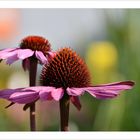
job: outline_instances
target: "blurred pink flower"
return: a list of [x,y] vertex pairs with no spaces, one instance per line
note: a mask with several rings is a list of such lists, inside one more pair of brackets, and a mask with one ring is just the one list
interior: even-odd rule
[[30,57],[38,59],[41,64],[46,64],[51,57],[53,57],[54,53],[50,51],[50,46],[49,42],[45,38],[38,36],[29,36],[25,38],[21,41],[20,47],[16,48],[12,48],[4,49],[0,51],[0,60],[6,60],[6,63],[10,65],[11,64],[16,61],[20,59],[24,61],[22,62],[24,70],[26,70],[29,66],[29,59],[27,58],[31,58]]

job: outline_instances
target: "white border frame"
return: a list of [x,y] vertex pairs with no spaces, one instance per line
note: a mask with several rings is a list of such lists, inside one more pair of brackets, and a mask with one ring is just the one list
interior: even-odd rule
[[51,1],[45,0],[17,0],[19,1],[13,0],[0,0],[0,8],[118,8],[116,9],[121,8],[140,8],[140,1],[136,0],[131,1],[121,0],[89,0],[57,0],[49,0]]
[[0,140],[140,140],[140,133],[138,132],[105,132],[1,132],[0,135]]
[[[140,140],[140,132],[84,132],[80,131],[82,132],[0,132],[0,140],[30,140],[56,140]],[[43,1],[39,0],[40,1],[33,0],[35,1],[27,0],[22,1],[20,0],[16,1],[10,0],[3,0],[5,1],[0,1],[0,8],[133,8],[140,8],[140,1],[135,0],[131,1],[121,0],[115,1],[117,0],[107,0],[109,1],[102,0],[94,1],[96,0],[90,1],[92,0],[87,0],[83,1],[79,0],[64,0],[58,1],[60,0]]]

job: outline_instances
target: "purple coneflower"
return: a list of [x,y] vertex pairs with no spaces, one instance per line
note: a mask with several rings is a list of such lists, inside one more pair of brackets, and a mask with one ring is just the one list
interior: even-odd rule
[[42,86],[16,89],[11,89],[1,90],[0,93],[0,98],[4,98],[16,103],[26,104],[39,100],[37,99],[44,100],[53,100],[60,101],[60,108],[61,126],[61,130],[63,131],[67,131],[68,129],[69,112],[69,108],[70,100],[80,111],[81,105],[79,100],[79,96],[82,95],[87,92],[88,93],[94,97],[98,99],[106,99],[113,98],[117,96],[118,96],[120,91],[127,90],[132,88],[134,84],[134,82],[130,81],[126,81],[96,86],[92,86],[90,82],[90,75],[87,67],[83,60],[74,52],[69,48],[64,48],[59,51],[56,54],[49,62],[49,63],[44,66],[42,71],[40,80]]
[[29,63],[29,58],[33,58],[38,60],[41,64],[44,64],[48,62],[47,58],[53,56],[53,52],[52,54],[50,47],[50,44],[48,40],[42,37],[38,36],[29,36],[25,38],[21,41],[21,42],[19,46],[21,47],[14,48],[10,48],[1,50],[0,53],[0,60],[6,60],[6,63],[9,64],[9,65],[18,60],[23,60],[22,62],[24,70],[28,69]]
[[[29,36],[25,38],[24,38],[21,42],[18,48],[4,49],[0,51],[0,60],[6,60],[7,64],[9,64],[9,65],[18,60],[22,60],[22,66],[24,70],[29,70],[29,80],[30,86],[35,86],[36,80],[37,66],[38,62],[42,64],[44,64],[48,63],[55,54],[56,53],[51,52],[50,44],[48,40],[40,36]],[[30,126],[32,131],[35,131],[35,104],[34,102],[31,104],[24,105],[27,107],[27,106],[30,107]],[[6,107],[8,107],[13,104],[15,103],[13,101],[11,104]]]

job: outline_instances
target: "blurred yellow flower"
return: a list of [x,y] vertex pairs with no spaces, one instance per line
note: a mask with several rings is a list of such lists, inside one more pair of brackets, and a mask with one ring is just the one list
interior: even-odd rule
[[116,66],[118,56],[117,54],[117,50],[115,46],[112,43],[108,42],[100,42],[96,43],[93,43],[89,48],[87,54],[88,59],[87,57],[87,59],[91,61],[94,66],[99,69],[108,69],[114,66],[115,64]]
[[86,61],[88,66],[91,73],[92,82],[95,83],[96,80],[96,83],[105,82],[110,82],[110,80],[112,81],[116,76],[116,70],[118,55],[116,47],[110,42],[104,41],[105,42],[100,42],[94,43],[90,45],[87,51],[86,57]]

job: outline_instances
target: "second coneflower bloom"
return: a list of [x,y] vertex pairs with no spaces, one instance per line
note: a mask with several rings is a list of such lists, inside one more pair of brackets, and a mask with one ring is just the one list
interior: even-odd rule
[[50,57],[54,54],[51,51],[50,44],[48,40],[40,36],[29,36],[22,39],[22,40],[19,46],[20,47],[12,48],[11,48],[0,50],[0,60],[6,60],[7,65],[8,64],[11,64],[16,61],[18,60],[22,60],[23,67],[25,70],[28,69],[29,63],[29,58],[33,58],[38,60],[41,64],[45,64],[49,61],[46,59]]
[[[40,36],[29,36],[25,38],[21,41],[19,47],[10,49],[5,49],[0,51],[0,60],[6,60],[7,64],[11,64],[16,61],[18,60],[22,60],[22,66],[24,70],[28,70],[29,72],[29,86],[35,86],[36,84],[36,80],[37,68],[38,62],[42,64],[44,64],[48,63],[49,59],[50,61],[51,59],[55,53],[51,52],[51,47],[48,40]],[[30,103],[32,104],[26,104],[25,107],[30,107],[30,125],[31,131],[35,131],[36,130],[35,119],[35,102]],[[6,107],[8,107],[14,104],[16,102],[12,102],[11,104]]]

